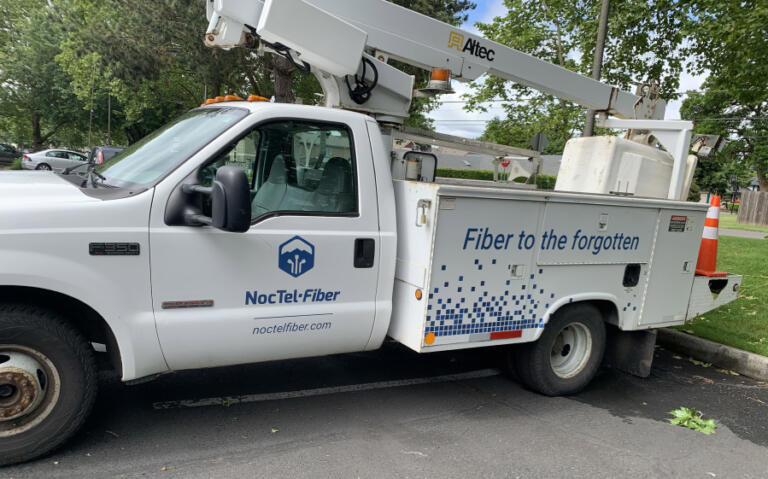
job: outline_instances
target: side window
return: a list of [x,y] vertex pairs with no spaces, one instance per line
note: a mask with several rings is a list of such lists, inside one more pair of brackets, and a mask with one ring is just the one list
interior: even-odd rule
[[56,151],[48,151],[45,156],[48,157],[58,157],[58,152]]
[[349,130],[345,126],[299,121],[286,121],[267,124],[261,127],[262,139],[255,176],[254,187],[255,193],[252,205],[252,217],[256,218],[272,213],[290,213],[295,214],[308,213],[346,215],[358,212],[353,144]]
[[237,166],[245,171],[253,188],[253,174],[261,135],[259,131],[255,130],[249,133],[228,150],[221,154],[215,159],[200,170],[200,184],[204,186],[210,186],[218,169],[223,166]]
[[68,159],[78,161],[85,161],[85,158],[82,156],[78,154],[74,153],[68,153]]
[[[215,177],[217,171],[220,167],[229,165],[238,167],[244,170],[247,175],[252,189],[254,184],[253,179],[261,134],[257,129],[250,132],[233,146],[199,170],[199,183],[203,186],[211,186]],[[211,214],[211,201],[209,197],[203,197],[203,212],[206,216]]]
[[[275,213],[290,214],[353,215],[358,212],[355,159],[351,134],[346,126],[300,121],[283,121],[263,125],[252,131],[201,169],[199,173],[200,185],[211,186],[217,169],[225,165],[233,165],[242,168],[246,173],[251,184],[252,204],[252,219]],[[203,213],[210,215],[210,199],[204,198]]]

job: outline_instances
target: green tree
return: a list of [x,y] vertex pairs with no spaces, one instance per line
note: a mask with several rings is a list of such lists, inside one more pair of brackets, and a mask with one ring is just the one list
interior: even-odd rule
[[[747,186],[752,180],[754,176],[749,159],[750,149],[748,142],[753,140],[739,136],[739,132],[744,134],[751,123],[742,119],[743,112],[737,108],[732,108],[732,99],[726,91],[708,88],[703,92],[689,92],[681,107],[681,117],[695,122],[695,133],[718,135],[727,141],[724,147],[710,158],[700,160],[695,173],[696,183],[703,189],[710,192],[724,195],[732,192],[734,180],[741,187]],[[709,79],[704,85],[709,87]]]
[[41,0],[22,0],[0,4],[0,100],[3,120],[0,127],[19,144],[30,144],[34,150],[41,149],[59,133],[83,119],[81,105],[69,87],[71,79],[54,61],[60,50],[60,44],[65,35],[65,26],[57,16],[48,2]]
[[112,98],[114,125],[121,129],[128,142],[136,141],[180,113],[201,103],[205,98],[228,94],[246,95],[250,92],[268,96],[273,92],[265,76],[263,60],[253,57],[243,50],[222,51],[206,48],[200,40],[206,27],[204,3],[187,0],[164,0],[153,2],[151,10],[140,0],[57,0],[56,7],[69,26],[69,33],[57,58],[61,67],[72,76],[72,88],[85,107],[90,109],[92,103],[99,105],[95,116],[102,130],[106,125],[107,96]]
[[[665,0],[648,5],[648,1],[632,0],[612,0],[602,77],[607,82],[631,91],[633,80],[659,79],[661,83],[661,96],[666,99],[675,98],[683,65],[682,52],[679,47],[683,38],[682,26],[687,22],[685,5],[681,1]],[[508,13],[487,24],[477,24],[478,29],[488,38],[563,67],[586,75],[590,75],[601,1],[597,0],[546,0],[504,0]],[[560,153],[567,140],[581,132],[583,122],[583,108],[512,82],[489,76],[475,83],[476,92],[468,98],[467,109],[485,111],[485,101],[502,100],[506,116],[490,123],[482,138],[487,140],[522,147],[528,147],[528,139],[539,131],[545,132],[551,141],[546,153]]]
[[689,67],[696,72],[708,72],[703,94],[688,99],[688,117],[697,121],[697,131],[724,135],[731,140],[728,148],[733,157],[740,158],[755,170],[762,191],[768,191],[768,80],[768,4],[762,0],[699,0],[693,2],[697,13],[695,27],[689,30],[692,40],[687,50],[693,56]]

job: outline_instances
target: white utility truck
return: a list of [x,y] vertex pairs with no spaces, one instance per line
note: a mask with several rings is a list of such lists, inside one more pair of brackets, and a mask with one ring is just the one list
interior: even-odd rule
[[[691,123],[663,121],[664,104],[650,87],[634,96],[381,0],[210,0],[207,45],[222,48],[246,47],[287,56],[302,70],[315,74],[324,89],[326,108],[253,101],[208,101],[83,175],[42,172],[0,173],[0,461],[2,465],[43,455],[70,437],[85,420],[96,396],[95,348],[104,349],[125,383],[136,383],[173,371],[377,349],[388,336],[421,353],[507,344],[509,362],[526,386],[549,396],[578,392],[591,380],[603,358],[634,374],[647,375],[653,358],[654,328],[682,324],[693,311],[688,303],[694,294],[698,313],[734,299],[741,278],[734,275],[713,279],[694,275],[707,206],[683,202],[694,163],[688,155]],[[413,94],[413,78],[387,64],[390,58],[438,71],[426,94],[448,91],[451,77],[466,82],[487,72],[535,87],[602,112],[601,125],[632,130],[626,138],[586,138],[569,147],[558,183],[560,190],[579,184],[580,191],[535,191],[492,182],[484,186],[440,182],[430,155],[393,155],[393,139],[409,134],[402,126]],[[459,145],[520,153],[512,148],[456,139]]]

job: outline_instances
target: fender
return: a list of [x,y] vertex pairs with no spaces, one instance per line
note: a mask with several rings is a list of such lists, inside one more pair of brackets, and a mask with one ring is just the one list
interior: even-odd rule
[[[111,330],[120,350],[124,381],[139,378],[168,370],[157,336],[151,298],[148,217],[155,189],[131,196],[106,200],[88,197],[74,185],[51,175],[37,190],[23,186],[22,178],[11,186],[32,196],[29,201],[0,202],[0,211],[4,219],[0,232],[0,285],[37,288],[66,295],[87,305],[102,317]],[[136,243],[139,248],[139,255],[95,255],[91,249],[92,243]],[[10,184],[14,176],[5,178]]]
[[[20,254],[16,252],[14,260],[30,265],[44,264],[53,271],[69,271],[72,276],[84,281],[79,285],[69,280],[52,276],[8,271],[9,260],[0,255],[0,263],[4,264],[4,271],[0,279],[0,285],[36,288],[66,295],[89,306],[100,315],[111,330],[119,348],[123,375],[121,380],[126,381],[168,371],[169,369],[162,354],[155,327],[153,310],[143,308],[139,310],[128,308],[123,305],[118,306],[122,301],[117,300],[117,305],[113,295],[98,295],[94,289],[86,288],[88,284],[101,284],[104,291],[125,286],[116,283],[107,276],[98,274],[73,261],[45,254],[25,252]],[[121,309],[123,313],[117,311]]]
[[575,303],[591,301],[605,301],[611,303],[617,311],[619,310],[617,306],[618,302],[615,295],[599,292],[588,292],[584,293],[563,296],[553,303],[549,307],[542,318],[544,322],[543,327],[535,330],[535,340],[538,340],[543,332],[543,328],[547,325],[552,315],[554,315],[558,310],[567,305]]

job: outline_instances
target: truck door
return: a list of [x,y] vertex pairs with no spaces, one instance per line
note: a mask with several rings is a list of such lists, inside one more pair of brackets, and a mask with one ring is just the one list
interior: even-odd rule
[[252,188],[252,227],[246,234],[228,233],[208,227],[169,226],[153,221],[150,231],[153,299],[158,333],[168,365],[174,369],[196,368],[363,350],[370,337],[374,319],[378,268],[379,234],[375,179],[370,149],[363,121],[360,126],[304,120],[282,120],[259,124],[203,164],[197,172],[201,184],[210,185],[218,167],[234,164],[247,172]]

